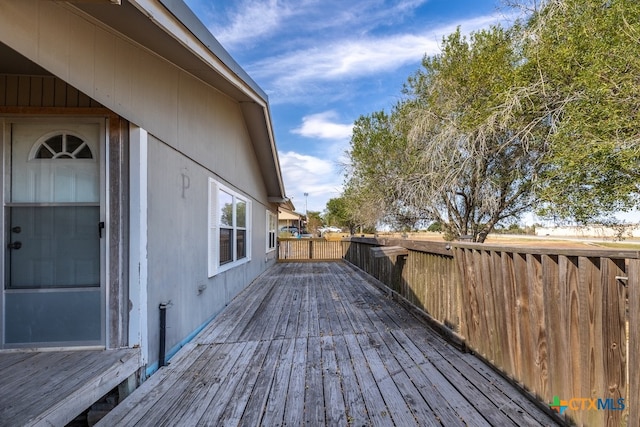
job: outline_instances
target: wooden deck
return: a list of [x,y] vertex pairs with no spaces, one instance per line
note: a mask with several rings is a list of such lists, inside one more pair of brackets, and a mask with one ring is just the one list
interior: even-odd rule
[[556,425],[555,421],[499,376],[472,355],[459,352],[383,292],[358,270],[343,262],[277,264],[244,291],[209,325],[170,361],[100,422],[100,426],[164,426],[299,425],[458,426],[525,426]]
[[37,352],[33,351],[0,351],[0,426],[64,426],[137,371],[139,367],[140,353],[139,349],[126,349],[122,350],[86,350]]

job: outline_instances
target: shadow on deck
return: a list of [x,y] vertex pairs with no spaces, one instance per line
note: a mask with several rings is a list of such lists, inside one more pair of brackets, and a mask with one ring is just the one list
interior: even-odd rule
[[70,422],[105,395],[137,372],[140,366],[140,349],[123,349],[119,350],[29,351],[0,351],[0,426],[30,426],[34,425],[53,426],[63,426]]
[[335,425],[524,426],[557,425],[556,421],[491,369],[470,354],[461,353],[436,334],[423,322],[384,294],[360,271],[343,262],[277,264],[247,288],[189,344],[98,424],[107,426],[120,425]]

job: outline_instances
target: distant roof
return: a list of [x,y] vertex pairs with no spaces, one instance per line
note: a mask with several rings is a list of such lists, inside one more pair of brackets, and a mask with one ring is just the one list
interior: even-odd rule
[[282,209],[282,208],[278,210],[278,218],[281,220],[299,220],[303,215],[299,214],[295,212],[286,210],[287,209]]

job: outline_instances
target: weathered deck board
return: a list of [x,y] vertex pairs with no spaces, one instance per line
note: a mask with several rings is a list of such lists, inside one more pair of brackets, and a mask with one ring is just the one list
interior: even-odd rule
[[137,371],[140,366],[139,349],[126,349],[105,351],[97,350],[57,351],[38,352],[28,351],[12,351],[0,352],[0,426],[54,425],[64,425],[70,421],[119,384]]
[[459,352],[348,264],[337,263],[279,263],[242,293],[188,345],[103,420],[99,425],[204,425],[324,425],[527,426],[556,425],[555,421],[479,360]]

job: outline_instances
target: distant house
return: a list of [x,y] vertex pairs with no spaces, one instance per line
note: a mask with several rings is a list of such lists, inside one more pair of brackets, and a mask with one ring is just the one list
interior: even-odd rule
[[0,0],[0,122],[2,126],[3,204],[1,228],[6,241],[1,248],[4,283],[0,298],[0,349],[25,348],[141,348],[141,367],[148,375],[158,368],[160,333],[159,307],[166,307],[166,350],[168,358],[223,309],[236,294],[276,261],[276,229],[278,208],[286,199],[274,140],[267,96],[236,63],[181,0],[95,0],[73,1],[31,0]]
[[304,215],[295,212],[294,207],[291,203],[283,204],[278,210],[278,230],[289,229],[294,227],[300,230],[304,229],[305,222],[304,221]]

